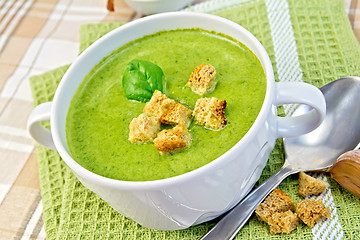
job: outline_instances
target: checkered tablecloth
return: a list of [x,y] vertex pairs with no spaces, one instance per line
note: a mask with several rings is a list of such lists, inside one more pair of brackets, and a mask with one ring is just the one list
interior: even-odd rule
[[[38,175],[37,156],[35,150],[35,142],[31,140],[26,131],[26,121],[33,107],[33,102],[29,87],[29,76],[37,75],[57,67],[71,63],[78,54],[79,44],[79,30],[80,26],[87,23],[108,22],[123,22],[130,21],[143,16],[131,9],[121,0],[115,0],[114,5],[115,11],[109,13],[106,0],[0,0],[0,123],[0,239],[45,239],[45,234],[42,217],[42,206]],[[345,7],[356,37],[360,42],[360,1],[354,0],[344,0]],[[205,2],[200,0],[196,2]]]

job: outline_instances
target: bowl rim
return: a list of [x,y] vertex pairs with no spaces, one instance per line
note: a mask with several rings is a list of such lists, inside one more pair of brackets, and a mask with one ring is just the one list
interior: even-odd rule
[[[94,184],[111,187],[122,190],[152,190],[171,186],[175,184],[187,182],[195,178],[200,177],[205,173],[214,169],[221,165],[225,164],[231,160],[230,155],[239,150],[245,147],[247,142],[252,140],[260,129],[267,119],[267,114],[271,109],[273,105],[273,100],[275,96],[275,83],[272,65],[269,57],[265,49],[255,36],[243,27],[227,19],[206,13],[184,12],[172,12],[168,13],[162,13],[144,17],[125,24],[117,28],[106,34],[97,40],[82,53],[73,63],[66,72],[59,84],[54,96],[51,112],[51,133],[57,150],[64,161],[77,176]],[[61,108],[61,97],[65,94],[64,90],[64,86],[69,82],[74,72],[78,71],[78,67],[91,52],[98,50],[105,41],[120,33],[125,29],[130,29],[149,21],[163,21],[169,18],[187,18],[190,17],[201,18],[204,20],[219,21],[243,32],[256,46],[260,52],[266,65],[262,65],[266,78],[266,91],[264,101],[258,115],[253,124],[244,136],[231,148],[219,157],[204,165],[196,169],[186,173],[168,178],[156,180],[144,181],[128,181],[113,179],[99,175],[86,169],[75,161],[62,144],[59,133],[57,113]],[[154,33],[159,31],[155,29]]]

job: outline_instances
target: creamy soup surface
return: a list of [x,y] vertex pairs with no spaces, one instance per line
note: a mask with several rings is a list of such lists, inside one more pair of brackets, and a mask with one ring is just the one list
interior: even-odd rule
[[[66,128],[67,140],[72,157],[81,165],[92,172],[109,178],[130,181],[147,181],[167,178],[179,175],[196,169],[216,159],[235,145],[246,133],[252,125],[260,111],[266,93],[266,83],[264,71],[259,61],[251,51],[242,44],[224,35],[199,29],[163,31],[143,37],[120,48],[104,59],[86,76],[72,100],[67,117]],[[214,97],[227,101],[226,114],[228,125],[220,131],[209,130],[192,122],[189,128],[192,138],[191,146],[179,152],[161,156],[152,143],[142,144],[135,144],[128,141],[129,127],[131,120],[143,112],[145,103],[131,101],[126,98],[122,88],[122,78],[126,65],[133,59],[150,61],[160,66],[166,76],[163,82],[164,92],[168,97],[194,110],[196,100],[202,97]],[[185,86],[193,69],[202,63],[213,65],[217,72],[217,84],[215,90],[203,96],[196,94],[189,88]]]

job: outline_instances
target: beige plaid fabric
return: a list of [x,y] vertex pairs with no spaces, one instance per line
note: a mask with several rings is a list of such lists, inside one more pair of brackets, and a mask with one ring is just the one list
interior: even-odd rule
[[[80,24],[109,21],[130,21],[142,16],[128,7],[122,0],[114,0],[114,12],[107,11],[107,0],[0,0],[0,239],[46,239],[42,218],[42,208],[38,176],[38,169],[35,148],[35,143],[28,135],[26,131],[26,124],[28,116],[33,108],[32,99],[29,87],[29,77],[72,62],[78,53],[78,33]],[[354,0],[343,0],[356,36],[360,42],[360,1]],[[199,0],[194,3],[202,2],[206,0]]]

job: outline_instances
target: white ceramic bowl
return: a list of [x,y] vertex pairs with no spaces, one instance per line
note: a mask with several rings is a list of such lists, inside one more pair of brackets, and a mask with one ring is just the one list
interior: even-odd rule
[[[288,136],[294,136],[308,132],[319,126],[325,115],[325,101],[320,91],[314,86],[303,83],[275,83],[272,65],[266,51],[257,39],[247,30],[235,23],[220,17],[201,13],[192,13],[179,12],[153,15],[129,23],[112,31],[91,45],[71,66],[65,74],[58,87],[52,103],[44,103],[35,108],[28,120],[28,128],[30,133],[39,143],[56,150],[85,187],[96,193],[111,205],[115,210],[149,228],[167,230],[182,229],[215,218],[228,210],[243,198],[258,180],[267,161],[270,152],[274,147],[276,138]],[[65,126],[68,109],[72,98],[83,79],[101,60],[126,43],[162,30],[178,29],[199,28],[223,33],[232,37],[245,44],[259,59],[263,67],[267,79],[265,100],[256,121],[247,133],[237,144],[224,154],[210,163],[200,168],[182,175],[166,179],[142,182],[132,182],[116,180],[100,176],[87,170],[74,161],[70,154],[66,139]],[[315,109],[301,116],[284,118],[278,117],[276,111],[276,106],[289,103],[303,103],[309,105]],[[38,122],[51,119],[51,132],[43,128]]]
[[128,5],[138,12],[148,15],[151,14],[175,11],[183,8],[195,1],[193,0],[141,0],[125,0]]

